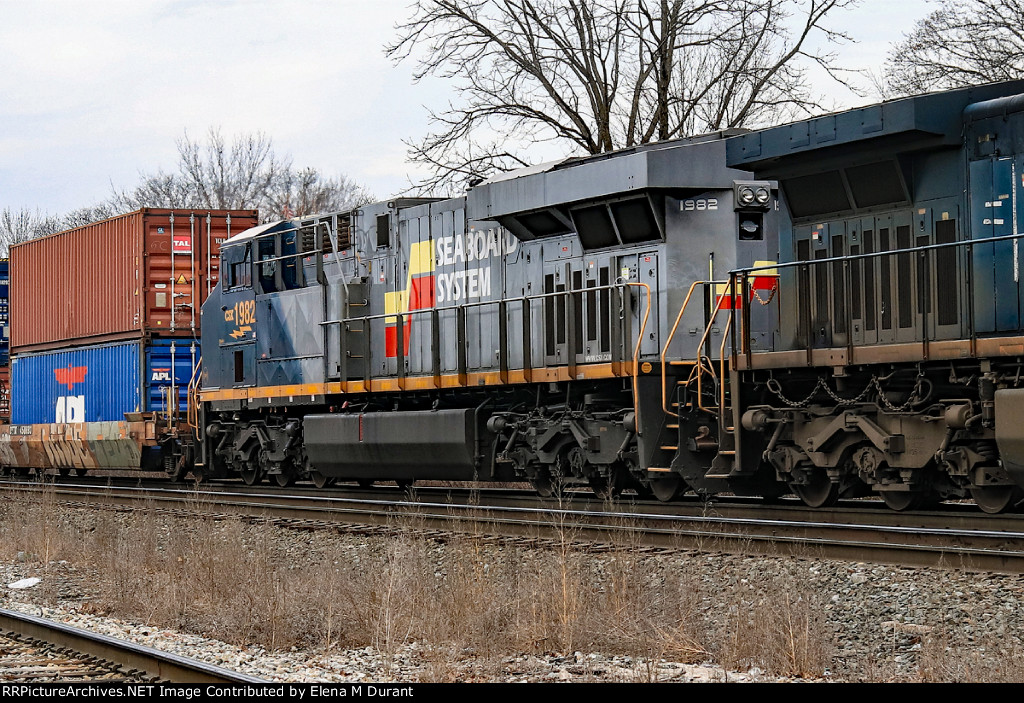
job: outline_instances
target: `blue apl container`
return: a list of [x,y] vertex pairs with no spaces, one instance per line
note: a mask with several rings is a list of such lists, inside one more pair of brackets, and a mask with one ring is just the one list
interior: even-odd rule
[[179,410],[184,413],[188,384],[199,350],[198,344],[180,340],[158,340],[144,346],[138,342],[104,344],[56,351],[17,355],[11,361],[11,423],[16,424],[33,424],[63,422],[122,421],[126,413],[165,410],[163,386],[178,385]]
[[[146,348],[146,364],[147,374],[145,382],[146,409],[150,411],[166,411],[166,395],[162,389],[173,382],[178,388],[179,411],[183,413],[187,410],[187,387],[200,356],[200,342],[186,339],[159,339],[151,342]],[[171,376],[172,360],[175,373]]]

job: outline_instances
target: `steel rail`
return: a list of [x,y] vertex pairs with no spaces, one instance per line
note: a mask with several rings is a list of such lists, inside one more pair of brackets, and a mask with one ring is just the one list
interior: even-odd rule
[[85,655],[104,660],[123,668],[139,671],[162,681],[177,683],[240,683],[257,685],[269,683],[267,681],[178,655],[162,651],[146,646],[78,628],[32,615],[0,608],[0,629],[55,646],[70,649]]
[[454,497],[449,501],[344,496],[320,494],[294,495],[248,490],[193,491],[180,489],[152,491],[138,488],[19,484],[26,491],[53,491],[56,501],[85,506],[113,506],[193,512],[215,518],[238,516],[274,521],[283,525],[317,529],[340,525],[379,526],[572,541],[640,545],[662,549],[688,549],[827,558],[920,566],[942,566],[978,571],[1024,573],[1024,521],[1015,516],[989,516],[954,510],[909,514],[881,510],[856,500],[832,511],[810,510],[797,505],[688,504],[601,504],[574,493],[562,504],[521,495],[477,493]]

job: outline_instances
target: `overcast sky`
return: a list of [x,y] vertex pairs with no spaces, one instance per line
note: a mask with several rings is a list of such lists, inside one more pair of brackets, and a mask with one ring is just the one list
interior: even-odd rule
[[[424,134],[428,107],[441,108],[454,96],[448,83],[437,80],[413,84],[411,63],[394,66],[381,48],[395,36],[394,24],[407,15],[409,0],[0,0],[0,207],[26,207],[55,214],[104,200],[115,187],[133,187],[140,172],[175,169],[175,141],[186,130],[200,138],[210,126],[220,126],[226,135],[262,131],[273,138],[277,154],[291,154],[297,166],[314,166],[329,175],[342,173],[366,185],[382,199],[407,187],[412,168],[406,163],[403,139]],[[848,68],[880,67],[890,44],[929,10],[926,0],[862,0],[860,7],[837,16],[833,21],[860,42],[838,50]],[[832,96],[845,108],[866,101],[835,91]]]

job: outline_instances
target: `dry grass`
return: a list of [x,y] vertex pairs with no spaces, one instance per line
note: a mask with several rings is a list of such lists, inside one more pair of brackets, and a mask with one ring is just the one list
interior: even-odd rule
[[795,677],[819,677],[830,665],[830,649],[820,606],[808,590],[797,588],[790,578],[766,575],[766,583],[758,585],[770,594],[750,599],[741,596],[728,610],[724,625],[724,635],[719,639],[716,660],[725,667],[735,670],[746,670],[754,667],[776,674]]
[[597,555],[579,543],[573,522],[559,518],[556,541],[548,550],[485,542],[472,533],[454,533],[441,542],[419,530],[414,520],[397,523],[398,533],[385,538],[351,538],[320,532],[301,533],[233,518],[210,519],[212,507],[199,501],[191,509],[198,517],[175,517],[143,504],[129,512],[61,510],[46,492],[36,500],[13,494],[0,504],[0,557],[36,562],[43,576],[51,563],[66,559],[95,573],[94,611],[203,634],[233,643],[280,649],[294,646],[325,653],[335,648],[373,646],[389,657],[411,641],[418,644],[432,681],[456,681],[461,674],[454,662],[471,659],[496,668],[501,658],[520,653],[572,655],[575,651],[625,655],[640,663],[633,675],[639,680],[658,680],[660,659],[695,663],[714,661],[741,671],[755,666],[772,675],[819,676],[829,663],[830,641],[817,614],[822,611],[809,589],[789,578],[768,576],[757,587],[720,592],[709,587],[703,573],[706,556],[668,562],[638,549],[638,534],[625,526],[611,548]]
[[921,654],[918,675],[920,681],[932,683],[1024,683],[1024,651],[1019,647],[1005,642],[993,636],[986,637],[970,648],[953,643],[944,632],[926,634],[922,639]]

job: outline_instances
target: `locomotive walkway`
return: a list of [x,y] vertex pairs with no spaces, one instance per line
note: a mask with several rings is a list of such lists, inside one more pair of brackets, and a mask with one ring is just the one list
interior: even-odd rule
[[76,479],[74,483],[41,484],[32,482],[0,481],[0,490],[34,492],[71,507],[156,510],[221,519],[238,516],[303,530],[340,529],[387,534],[399,530],[469,533],[480,539],[510,539],[544,546],[567,540],[584,543],[596,551],[623,544],[647,550],[689,550],[836,559],[1024,574],[1024,516],[985,515],[972,505],[944,504],[939,510],[899,514],[884,508],[879,500],[847,501],[830,510],[812,510],[795,501],[781,500],[774,504],[721,498],[711,504],[693,500],[670,504],[637,500],[628,495],[613,503],[603,503],[585,492],[566,492],[562,500],[540,499],[528,491],[418,488],[408,493],[383,489],[347,490],[341,487],[325,491],[293,487],[287,491],[225,483],[192,489],[168,488],[166,484],[119,486]]

